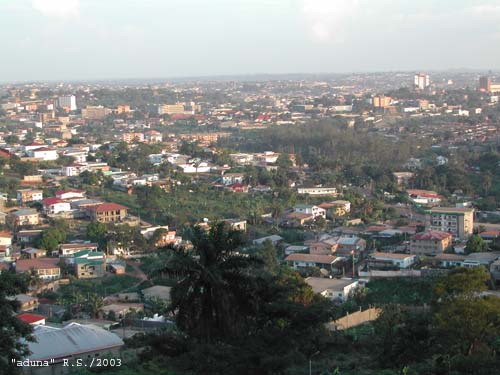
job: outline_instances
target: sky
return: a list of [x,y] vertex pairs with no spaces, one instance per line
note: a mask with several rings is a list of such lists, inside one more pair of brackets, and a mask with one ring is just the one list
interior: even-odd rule
[[0,0],[0,81],[83,80],[129,78],[164,78],[200,76],[295,73],[327,73],[461,69],[500,70],[500,0]]

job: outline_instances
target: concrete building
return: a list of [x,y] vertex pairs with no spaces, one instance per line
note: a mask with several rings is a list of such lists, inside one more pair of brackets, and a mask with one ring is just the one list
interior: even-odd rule
[[425,232],[415,234],[410,241],[410,253],[417,255],[436,255],[445,252],[451,248],[452,244],[452,234],[447,232],[443,232],[430,230]]
[[47,361],[50,366],[38,367],[28,367],[28,374],[38,375],[67,374],[72,371],[72,363],[75,367],[78,359],[82,362],[82,367],[90,366],[91,362],[98,358],[113,358],[117,364],[116,358],[120,358],[120,350],[124,343],[116,334],[93,325],[83,325],[76,323],[71,323],[62,328],[58,328],[41,325],[35,326],[33,334],[35,341],[31,342],[26,342],[30,353],[27,359],[31,361]]
[[40,224],[40,215],[36,210],[32,209],[22,209],[9,213],[6,218],[6,222],[9,227],[14,229],[25,226],[35,226]]
[[345,302],[353,292],[358,286],[359,282],[355,280],[345,278],[341,279],[327,278],[309,277],[305,279],[307,284],[311,287],[314,292],[320,294],[325,297],[332,300],[336,301]]
[[432,230],[451,233],[454,238],[465,239],[469,237],[473,233],[474,217],[474,209],[470,208],[437,207],[430,209],[430,229]]
[[101,120],[103,119],[112,112],[111,110],[102,106],[87,106],[86,108],[82,109],[82,118],[86,119],[95,120]]
[[95,206],[89,207],[88,212],[89,216],[92,221],[98,221],[103,223],[116,222],[120,222],[124,220],[127,215],[127,207],[114,203],[103,203]]
[[428,74],[424,73],[419,73],[414,76],[414,84],[415,88],[420,89],[418,90],[423,90],[430,86],[430,78]]
[[20,205],[25,205],[30,203],[42,201],[43,199],[43,190],[35,189],[21,189],[16,191],[16,196],[17,200]]
[[415,263],[416,259],[415,255],[404,254],[375,252],[375,253],[370,254],[370,259],[369,263],[371,267],[378,265],[382,267],[387,264],[388,265],[404,269],[408,268]]
[[57,104],[58,108],[61,108],[66,109],[70,111],[74,111],[77,110],[76,97],[77,96],[72,95],[68,95],[66,96],[60,96],[58,99]]
[[392,99],[393,98],[382,95],[378,95],[374,97],[373,98],[373,106],[376,108],[386,108],[390,106],[392,102]]

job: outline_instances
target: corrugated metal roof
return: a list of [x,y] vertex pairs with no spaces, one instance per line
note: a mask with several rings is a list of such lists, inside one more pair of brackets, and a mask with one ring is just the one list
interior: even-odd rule
[[29,342],[28,346],[31,353],[29,360],[47,360],[66,357],[76,354],[107,349],[121,346],[125,343],[117,335],[93,325],[81,325],[77,323],[71,323],[62,328],[57,328],[46,326],[38,326],[34,328],[33,335],[37,342]]

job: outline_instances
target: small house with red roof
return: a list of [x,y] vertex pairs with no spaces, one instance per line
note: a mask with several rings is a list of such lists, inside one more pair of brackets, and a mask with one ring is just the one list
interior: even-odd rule
[[111,202],[106,202],[88,208],[87,212],[88,212],[89,217],[92,221],[96,221],[104,223],[117,222],[121,222],[126,218],[127,214],[127,207]]
[[21,259],[17,260],[15,264],[15,268],[17,273],[23,273],[32,270],[36,272],[40,279],[45,280],[50,280],[59,279],[61,275],[60,268],[58,264],[59,260],[58,258],[44,258],[38,259]]
[[248,193],[249,188],[248,187],[247,185],[242,185],[244,184],[238,182],[228,186],[228,188],[232,191],[236,193]]
[[71,207],[70,202],[68,202],[59,198],[55,197],[49,197],[51,198],[46,198],[42,200],[43,206],[43,210],[45,214],[51,215],[58,214],[63,212],[67,212],[71,211]]
[[417,255],[436,255],[441,254],[445,252],[451,248],[452,244],[452,234],[446,232],[431,230],[429,230],[424,232],[418,233],[411,237],[410,244],[410,253]]
[[18,315],[17,314],[17,318],[27,324],[34,325],[45,325],[46,316],[30,313],[22,313]]

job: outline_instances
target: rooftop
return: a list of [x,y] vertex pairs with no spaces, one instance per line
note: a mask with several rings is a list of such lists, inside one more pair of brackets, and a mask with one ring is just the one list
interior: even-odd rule
[[336,279],[313,277],[309,277],[305,279],[306,283],[310,286],[315,293],[321,293],[326,290],[331,290],[341,292],[343,292],[344,288],[347,286],[357,282],[356,280],[348,279]]

